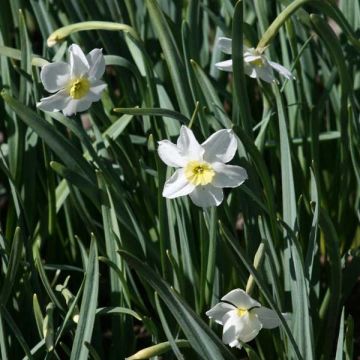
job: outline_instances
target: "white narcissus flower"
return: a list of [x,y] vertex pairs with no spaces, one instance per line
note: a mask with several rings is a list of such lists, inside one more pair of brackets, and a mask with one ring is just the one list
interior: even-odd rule
[[163,162],[169,166],[178,168],[175,172],[166,182],[163,191],[163,196],[170,199],[182,196],[189,195],[192,201],[198,206],[203,207],[218,206],[223,200],[223,192],[222,188],[227,187],[233,188],[242,184],[247,178],[247,173],[245,169],[239,166],[226,165],[234,156],[237,149],[237,140],[232,130],[228,129],[219,130],[213,134],[204,142],[200,145],[196,139],[192,131],[186,126],[182,126],[180,130],[180,134],[176,145],[167,140],[159,141],[158,153]]
[[265,307],[261,306],[261,304],[253,299],[242,289],[234,289],[222,298],[220,303],[216,304],[213,308],[206,312],[207,316],[223,326],[223,334],[222,338],[223,342],[231,347],[241,348],[241,342],[246,343],[254,339],[258,334],[262,328],[268,329],[272,329],[280,325],[280,319],[275,311]]
[[[276,80],[273,71],[274,70],[284,77],[289,80],[295,79],[291,72],[283,66],[275,62],[268,60],[265,55],[260,53],[254,48],[249,48],[244,45],[244,52],[243,56],[244,64],[244,72],[252,78],[258,78],[266,82],[271,83]],[[231,55],[232,51],[232,39],[223,37],[219,39],[217,45],[220,49],[223,52]],[[231,72],[232,70],[232,59],[220,62],[215,64],[216,67],[221,70]]]
[[49,92],[55,94],[41,99],[37,106],[40,109],[46,111],[62,111],[64,115],[69,116],[86,110],[90,107],[91,103],[99,100],[102,92],[107,86],[104,82],[100,80],[104,73],[105,69],[105,61],[102,53],[102,49],[94,49],[86,56],[78,45],[73,44],[68,48],[69,58],[69,62],[57,62],[44,65],[41,70],[40,77],[45,89]]

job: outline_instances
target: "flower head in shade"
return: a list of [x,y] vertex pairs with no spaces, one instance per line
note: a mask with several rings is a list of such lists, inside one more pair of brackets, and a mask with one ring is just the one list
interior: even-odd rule
[[[268,60],[264,54],[258,52],[255,48],[249,48],[244,45],[244,52],[243,56],[244,66],[244,72],[252,78],[257,78],[269,83],[276,81],[273,70],[277,71],[281,75],[290,80],[295,79],[291,72],[283,66],[275,62]],[[227,54],[231,55],[232,51],[232,40],[228,38],[223,37],[219,38],[217,46],[219,47],[221,51]],[[231,72],[232,70],[232,59],[220,62],[215,64],[216,67],[221,70]]]
[[258,334],[262,328],[271,329],[280,326],[280,320],[276,312],[268,308],[261,306],[261,304],[253,299],[242,289],[234,289],[227,294],[222,298],[220,303],[216,304],[213,308],[206,312],[207,316],[223,326],[223,334],[222,338],[223,342],[231,347],[241,348],[241,342],[246,343],[254,339]]
[[170,199],[182,196],[189,195],[192,201],[198,206],[203,207],[218,206],[223,200],[223,192],[222,188],[227,187],[233,188],[242,184],[247,178],[247,173],[245,169],[238,166],[226,165],[234,156],[237,149],[237,140],[232,130],[226,129],[220,130],[216,132],[200,145],[196,139],[192,131],[186,126],[181,126],[180,135],[176,144],[169,141],[165,140],[159,142],[158,153],[163,162],[169,166],[177,168],[175,172],[166,182],[163,191],[163,196]]
[[44,65],[41,70],[40,77],[45,89],[49,92],[55,94],[41,99],[37,107],[45,111],[62,111],[64,115],[69,116],[86,110],[90,107],[91,103],[99,100],[101,96],[102,91],[106,88],[106,84],[100,80],[104,73],[105,69],[105,61],[102,53],[102,49],[94,49],[86,56],[78,45],[73,44],[68,48],[69,58],[68,63],[60,61]]

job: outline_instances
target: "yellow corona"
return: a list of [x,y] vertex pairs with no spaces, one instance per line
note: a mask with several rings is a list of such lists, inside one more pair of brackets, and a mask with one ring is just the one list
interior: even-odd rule
[[69,87],[68,85],[69,90],[69,94],[72,98],[77,100],[82,98],[87,95],[88,92],[90,88],[90,82],[85,78],[76,78],[70,82]]
[[206,185],[212,182],[214,175],[215,177],[215,172],[209,164],[205,162],[193,161],[191,161],[186,165],[185,170],[185,175],[188,181],[193,184],[197,186],[200,185]]

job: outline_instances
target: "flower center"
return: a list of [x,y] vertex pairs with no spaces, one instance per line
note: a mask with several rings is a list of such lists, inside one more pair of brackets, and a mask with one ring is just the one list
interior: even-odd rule
[[250,63],[257,67],[262,67],[264,66],[264,62],[262,58],[260,56],[260,58],[252,60],[251,62],[250,60]]
[[88,92],[90,88],[90,82],[85,78],[76,78],[71,81],[68,87],[69,89],[69,95],[74,99],[79,99],[84,97]]
[[237,308],[236,310],[236,314],[240,317],[241,317],[247,314],[248,312],[248,310],[240,308]]
[[215,173],[211,166],[207,163],[205,162],[191,161],[186,165],[185,170],[185,175],[188,181],[193,184],[197,186],[200,185],[206,185],[210,183],[215,175]]
[[[245,53],[245,58],[244,56],[245,61],[253,66],[258,67],[262,67],[266,65],[266,60],[265,58],[260,52],[253,48],[249,48]],[[249,57],[255,57],[255,59],[251,60],[247,60],[248,58]]]

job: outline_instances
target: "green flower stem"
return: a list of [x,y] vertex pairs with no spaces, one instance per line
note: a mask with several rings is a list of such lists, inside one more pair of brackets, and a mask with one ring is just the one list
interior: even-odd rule
[[[260,243],[255,255],[253,264],[255,269],[258,270],[263,262],[264,258],[264,244],[262,243]],[[251,275],[250,275],[247,282],[246,289],[246,294],[247,292],[250,296],[255,286],[255,281],[253,276]]]
[[279,30],[291,15],[301,7],[307,3],[312,6],[319,9],[327,15],[333,18],[339,25],[347,35],[354,46],[360,49],[360,41],[355,37],[352,29],[343,15],[336,6],[332,4],[327,0],[295,0],[280,13],[265,32],[259,42],[257,46],[257,51],[261,53],[268,47],[275,36],[276,36]]
[[191,130],[193,124],[200,109],[200,102],[198,101],[196,101],[195,108],[193,113],[191,117],[191,118],[190,122],[188,126]]
[[[133,360],[148,359],[152,357],[160,355],[171,350],[171,346],[169,341],[167,341],[149,347],[141,350],[126,359],[127,360]],[[175,340],[176,344],[179,348],[190,347],[189,341],[185,340]]]
[[111,22],[97,21],[89,21],[85,22],[81,22],[62,27],[53,32],[47,39],[47,44],[50,48],[59,42],[62,41],[67,37],[73,33],[81,31],[95,30],[118,31],[123,31],[131,34],[134,38],[138,40],[139,38],[136,32],[133,28],[128,25]]

